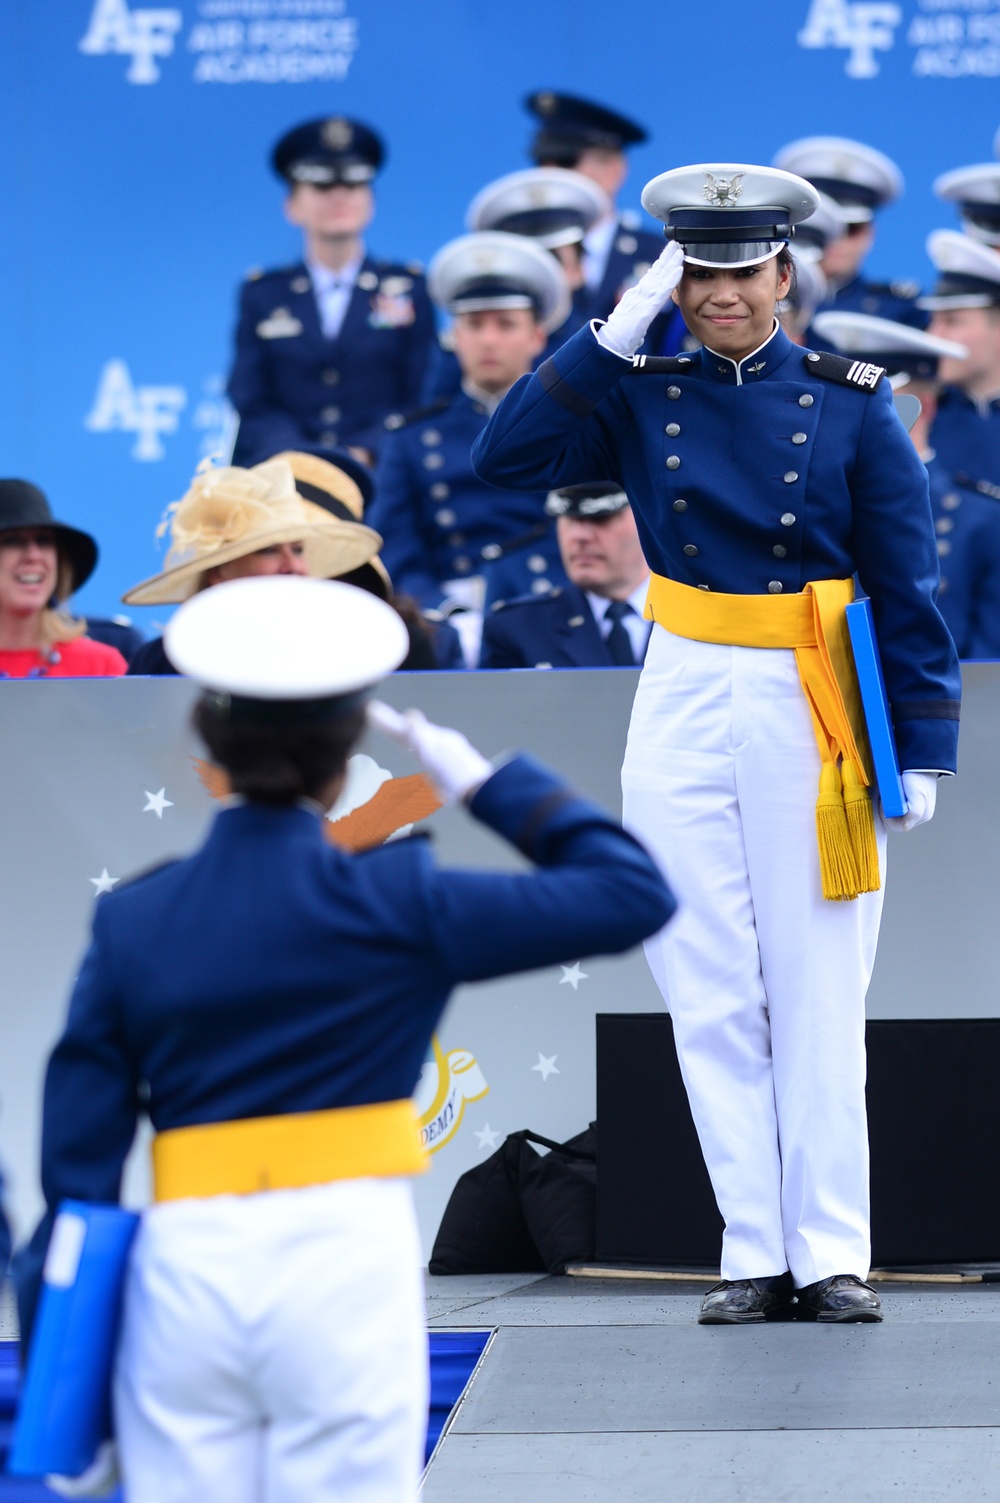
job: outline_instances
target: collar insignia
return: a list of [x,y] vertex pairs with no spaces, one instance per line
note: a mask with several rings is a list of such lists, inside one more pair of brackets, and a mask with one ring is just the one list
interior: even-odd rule
[[730,178],[717,178],[710,172],[706,172],[703,193],[706,202],[715,207],[727,207],[735,205],[742,192],[743,173],[736,173]]
[[766,364],[766,361],[759,361],[751,366],[747,366],[747,372],[751,374],[756,374],[763,370]]

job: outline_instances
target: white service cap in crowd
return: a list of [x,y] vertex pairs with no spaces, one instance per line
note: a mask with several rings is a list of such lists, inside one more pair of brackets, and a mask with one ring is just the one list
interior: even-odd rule
[[927,252],[939,273],[938,281],[931,294],[920,298],[917,304],[922,308],[933,311],[964,307],[980,308],[1000,305],[1000,251],[957,231],[937,230],[930,234],[926,243]]
[[933,379],[937,372],[937,360],[942,357],[966,359],[969,351],[963,345],[895,321],[851,311],[828,310],[817,314],[813,322],[816,333],[843,355],[863,357],[871,363],[882,365],[891,376],[904,374],[913,379]]
[[797,140],[783,147],[774,157],[774,166],[803,177],[847,210],[846,219],[850,222],[864,222],[871,219],[876,209],[900,196],[904,186],[902,175],[894,162],[875,148],[847,138],[816,136]]
[[550,250],[580,241],[595,222],[613,212],[610,199],[594,181],[572,170],[558,167],[542,167],[518,171],[491,182],[476,195],[467,211],[466,224],[470,231],[499,230],[528,237]]
[[1000,246],[1000,161],[956,169],[939,176],[933,184],[934,191],[941,199],[956,203],[965,233],[989,245]]
[[644,188],[640,199],[647,212],[665,223],[665,237],[682,245],[687,263],[709,267],[722,266],[732,269],[758,264],[775,255],[791,238],[795,225],[815,212],[819,202],[818,192],[804,179],[773,168],[737,163],[705,163],[672,169],[653,178]]
[[572,299],[567,279],[557,259],[529,237],[500,231],[483,231],[453,239],[436,253],[428,269],[428,290],[435,303],[454,314],[508,308],[531,308],[547,333],[564,322],[570,311]]
[[827,194],[818,192],[819,202],[815,211],[797,226],[792,248],[799,262],[820,260],[827,245],[843,236],[846,232],[849,221],[845,216],[841,206]]
[[286,702],[291,709],[324,709],[332,715],[348,706],[337,703],[377,684],[403,662],[409,647],[408,632],[394,609],[368,592],[344,583],[297,576],[244,577],[211,587],[186,601],[168,623],[164,636],[165,651],[176,668],[205,688],[243,702]]

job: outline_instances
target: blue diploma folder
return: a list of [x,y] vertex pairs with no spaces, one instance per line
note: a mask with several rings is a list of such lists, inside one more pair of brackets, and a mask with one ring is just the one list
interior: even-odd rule
[[884,816],[890,818],[903,816],[907,811],[907,803],[901,777],[889,705],[875,632],[870,600],[866,598],[855,601],[846,607],[846,615],[872,757],[875,778]]
[[124,1281],[139,1216],[116,1206],[63,1202],[53,1227],[8,1467],[9,1471],[20,1476],[40,1476],[51,1473],[77,1476],[92,1463],[101,1443],[112,1435],[111,1384],[120,1323]]

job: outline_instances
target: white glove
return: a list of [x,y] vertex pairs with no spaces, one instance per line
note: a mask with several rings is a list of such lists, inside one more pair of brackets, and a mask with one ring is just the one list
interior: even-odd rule
[[70,1499],[91,1499],[107,1497],[115,1490],[120,1480],[117,1451],[114,1441],[103,1442],[93,1463],[77,1477],[66,1477],[58,1475],[49,1475],[44,1479],[46,1486],[59,1495]]
[[630,359],[642,343],[651,323],[667,304],[673,291],[681,280],[684,268],[684,254],[681,245],[675,241],[668,244],[656,261],[635,285],[626,290],[606,322],[597,332],[598,342],[614,353]]
[[907,801],[907,813],[900,817],[887,819],[885,823],[890,830],[908,831],[929,821],[935,812],[938,778],[938,773],[916,771],[903,771],[901,777]]
[[470,796],[494,771],[492,765],[473,747],[461,732],[430,723],[420,710],[411,709],[401,714],[381,701],[373,700],[368,703],[368,722],[398,743],[406,747],[417,757],[447,803],[457,802]]

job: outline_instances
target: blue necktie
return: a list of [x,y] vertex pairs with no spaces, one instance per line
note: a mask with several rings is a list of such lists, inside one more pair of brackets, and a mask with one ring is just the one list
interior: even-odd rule
[[613,623],[606,641],[614,665],[627,666],[636,666],[636,661],[629,632],[624,624],[624,617],[635,613],[629,601],[613,600],[607,608],[605,619]]

